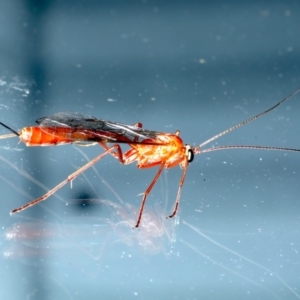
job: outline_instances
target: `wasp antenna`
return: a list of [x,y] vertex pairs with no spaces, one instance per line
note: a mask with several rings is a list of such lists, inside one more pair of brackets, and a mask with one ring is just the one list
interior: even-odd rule
[[19,136],[20,134],[8,126],[1,122],[0,121],[0,125],[1,125],[11,131],[13,134],[10,134],[2,136],[1,138],[6,138],[15,136]]
[[220,150],[239,149],[246,149],[265,150],[286,151],[295,152],[300,152],[300,149],[292,148],[280,147],[266,146],[248,145],[227,145],[223,146],[220,146],[211,148],[207,148],[202,150],[201,151],[197,149],[198,153],[197,151],[196,154],[200,153],[211,152]]
[[205,145],[209,143],[234,130],[251,122],[268,113],[273,110],[280,105],[291,98],[299,92],[300,92],[300,88],[299,88],[291,94],[286,97],[270,108],[248,119],[242,122],[241,122],[234,126],[216,135],[199,145],[200,150],[204,145]]

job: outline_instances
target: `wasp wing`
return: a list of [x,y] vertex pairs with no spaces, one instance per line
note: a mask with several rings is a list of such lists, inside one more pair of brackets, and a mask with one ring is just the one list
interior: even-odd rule
[[72,140],[72,135],[75,143],[76,142],[92,143],[102,141],[106,142],[123,143],[151,144],[158,145],[164,144],[157,136],[163,133],[147,130],[142,128],[138,125],[129,125],[116,122],[101,120],[90,115],[73,112],[59,112],[51,116],[39,118],[35,121],[44,131],[53,135],[60,135],[62,130],[55,130],[58,128],[63,128],[70,133],[69,135]]

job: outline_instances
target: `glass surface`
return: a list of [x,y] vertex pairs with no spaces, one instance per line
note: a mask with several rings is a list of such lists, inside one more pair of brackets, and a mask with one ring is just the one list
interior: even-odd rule
[[[50,147],[27,147],[16,138],[0,140],[1,218],[0,299],[296,299],[300,298],[299,254],[300,248],[299,153],[240,149],[198,154],[189,166],[182,192],[178,216],[173,219],[166,219],[173,209],[182,170],[178,166],[164,171],[149,195],[140,229],[133,229],[143,194],[157,172],[157,168],[138,169],[135,163],[125,166],[109,155],[44,202],[12,216],[10,211],[42,195],[104,150],[100,146],[84,147],[69,145]],[[0,79],[0,121],[16,130],[34,125],[36,119],[62,111],[73,111],[92,115],[100,119],[132,124],[139,122],[147,129],[173,133],[178,129],[184,142],[196,146],[218,133],[271,107],[300,86],[299,64],[300,4],[296,1],[52,1],[2,1],[0,13],[1,64]],[[299,135],[300,94],[265,116],[214,141],[205,147],[225,145],[255,145],[300,148]],[[0,134],[11,133],[3,127]],[[129,149],[125,143],[121,149]]]

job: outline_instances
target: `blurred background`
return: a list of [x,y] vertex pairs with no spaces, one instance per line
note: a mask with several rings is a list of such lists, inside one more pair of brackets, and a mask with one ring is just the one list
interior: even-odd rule
[[[140,229],[132,229],[143,193],[155,175],[157,168],[140,170],[133,164],[125,166],[108,156],[44,202],[16,215],[10,216],[9,211],[42,195],[88,161],[103,151],[100,147],[59,146],[55,147],[27,147],[15,138],[1,140],[0,149],[1,222],[0,299],[208,299],[300,299],[299,253],[300,249],[299,154],[274,151],[232,150],[197,155],[189,167],[182,194],[178,217],[171,220],[164,219],[172,210],[182,170],[178,167],[165,171],[150,194]],[[0,0],[0,121],[16,130],[35,124],[37,118],[68,110],[92,115],[101,119],[131,124],[142,122],[146,129],[173,133],[179,128],[183,142],[196,146],[218,133],[272,106],[300,86],[300,2],[295,0],[249,1],[116,1]],[[258,145],[300,148],[298,130],[299,126],[300,98],[298,94],[269,114],[213,142],[210,146],[225,145]],[[10,133],[2,127],[1,134]]]

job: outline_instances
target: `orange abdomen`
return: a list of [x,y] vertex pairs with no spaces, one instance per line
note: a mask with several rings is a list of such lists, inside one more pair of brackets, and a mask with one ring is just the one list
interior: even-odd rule
[[74,142],[73,138],[71,137],[72,133],[70,128],[43,128],[36,126],[32,127],[26,127],[21,130],[20,135],[20,140],[28,146],[53,146],[57,145],[70,143]]

